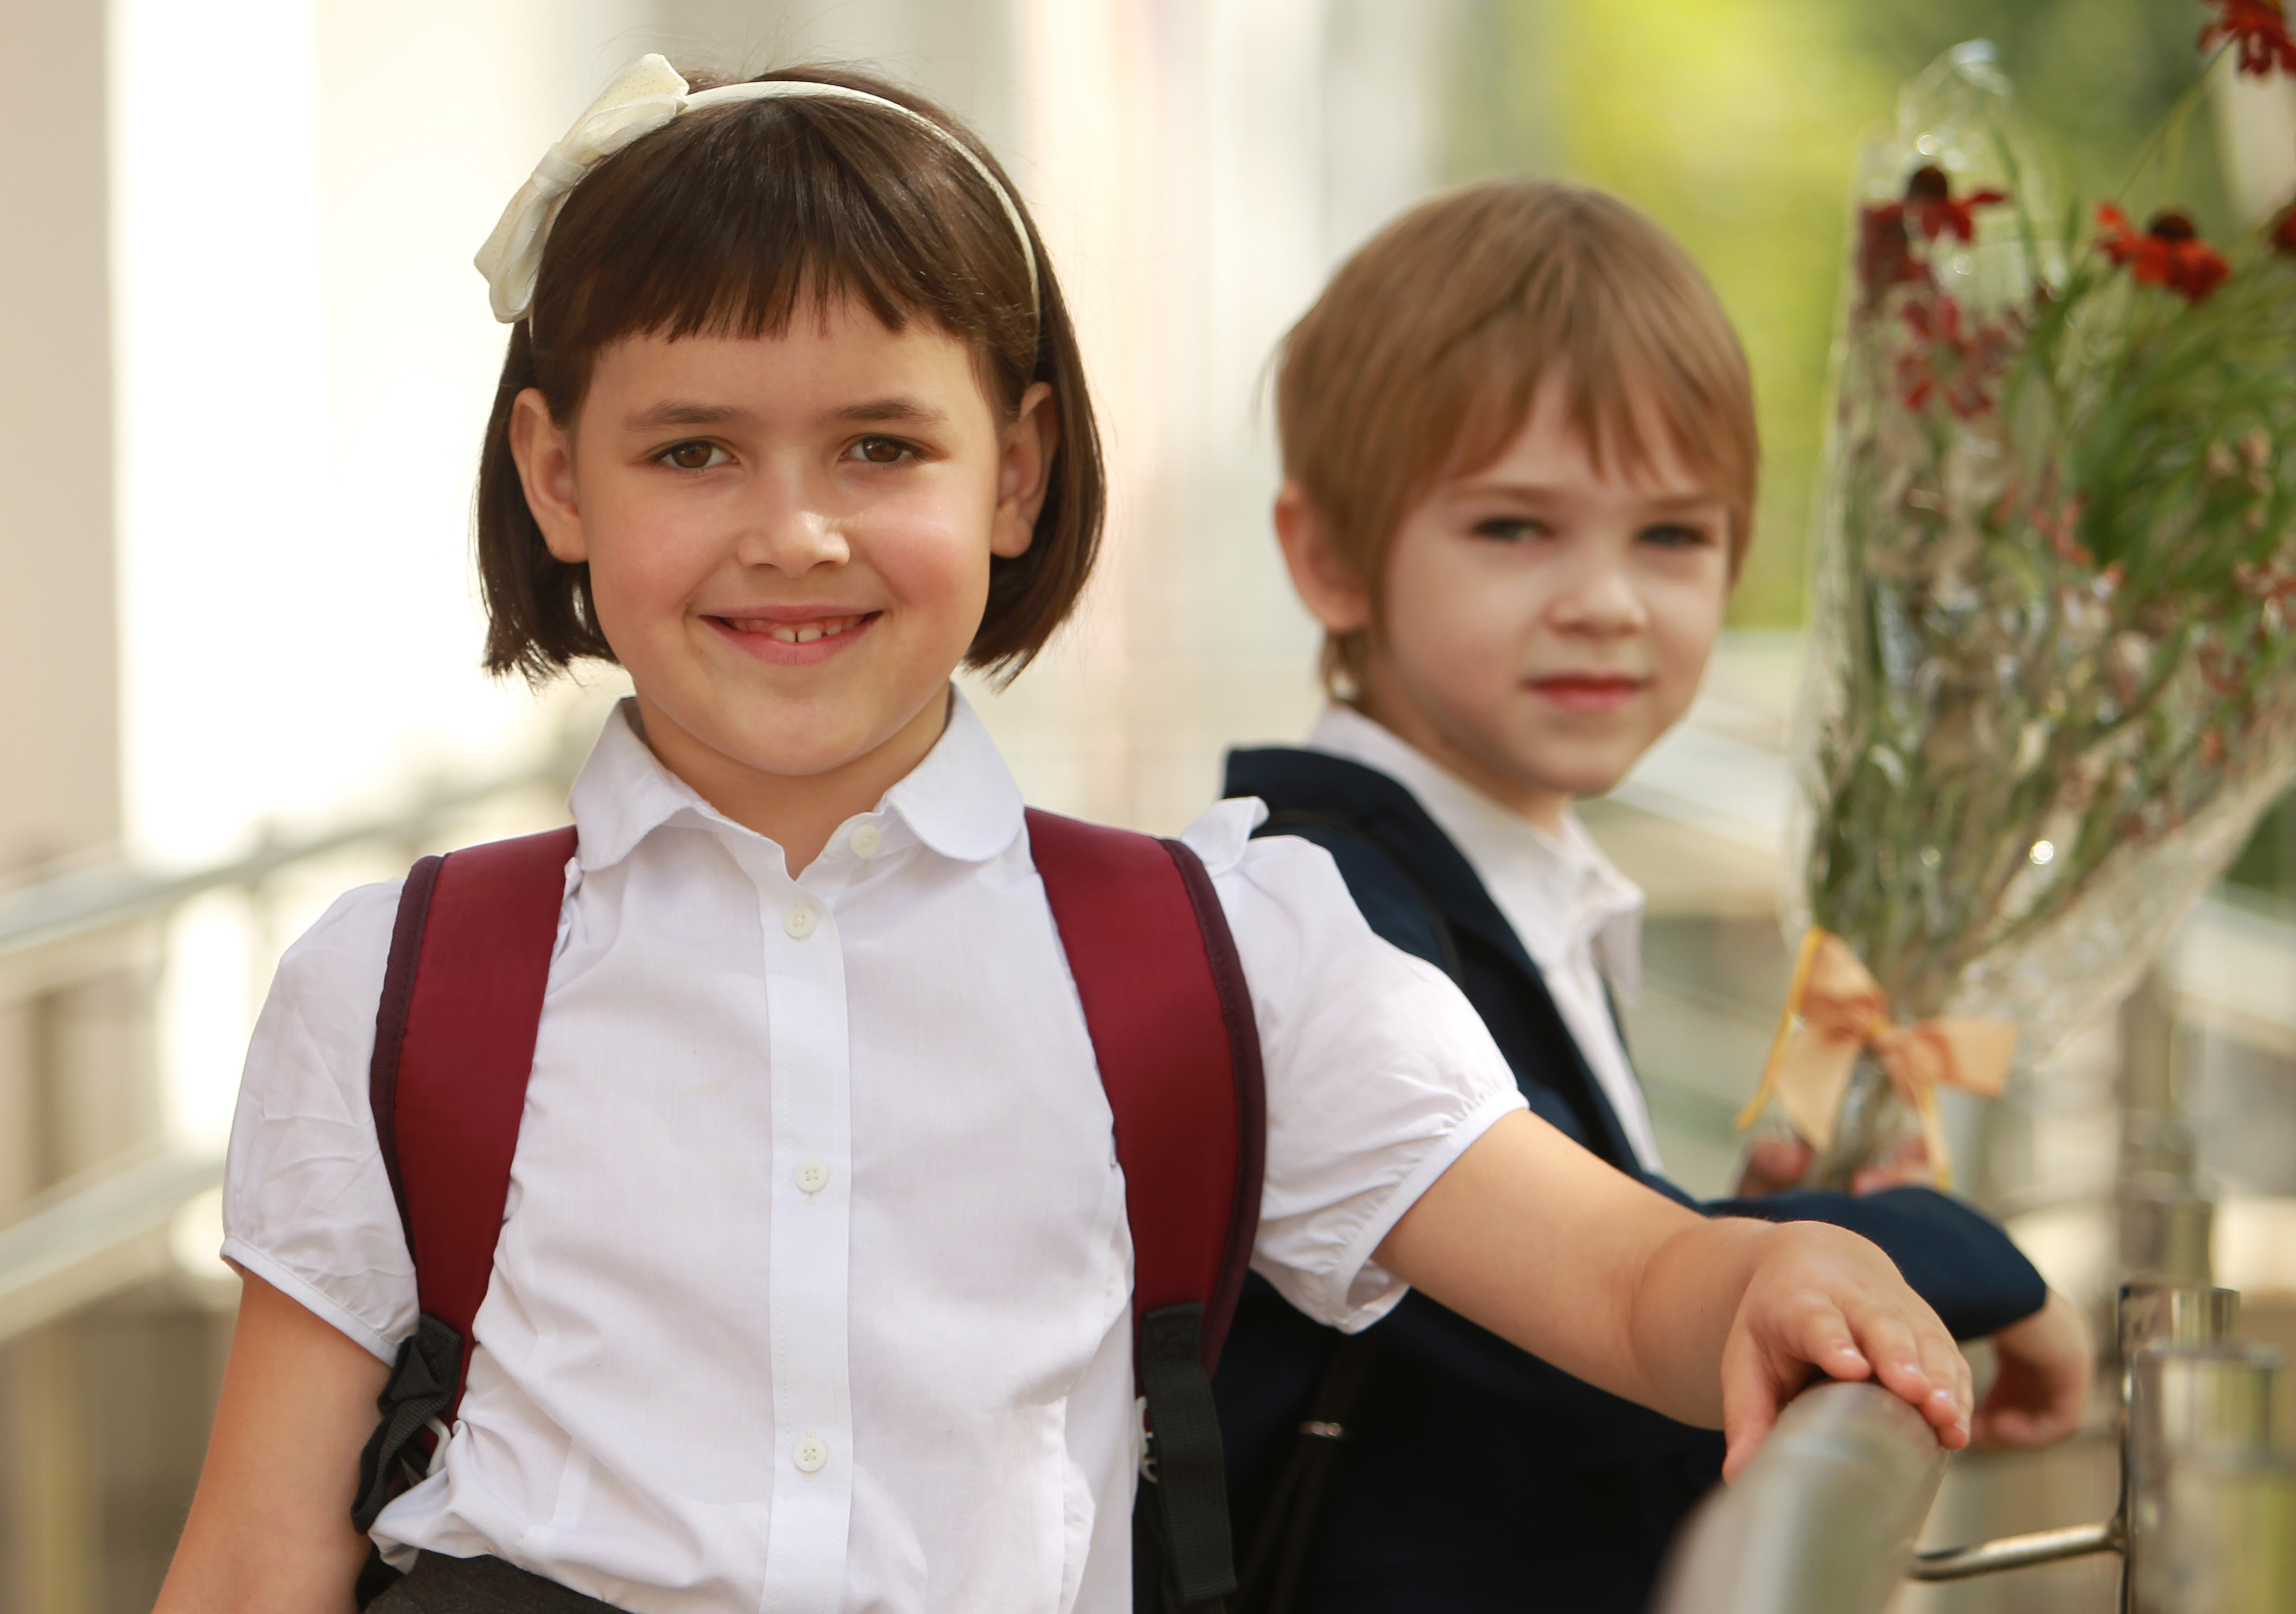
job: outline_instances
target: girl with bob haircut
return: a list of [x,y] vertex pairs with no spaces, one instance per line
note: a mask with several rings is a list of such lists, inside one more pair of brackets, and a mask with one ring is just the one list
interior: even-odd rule
[[[250,1047],[226,1176],[225,1251],[246,1285],[205,1472],[160,1606],[163,1611],[347,1609],[372,1546],[401,1572],[377,1610],[1118,1610],[1134,1600],[1132,1507],[1144,1458],[1132,1359],[1134,1243],[1095,1053],[1013,778],[950,678],[960,666],[1013,673],[1045,645],[1090,575],[1104,499],[1089,399],[1061,290],[1009,180],[970,134],[923,100],[861,73],[800,70],[700,91],[651,57],[628,70],[543,161],[480,257],[511,341],[484,450],[478,530],[492,669],[542,679],[583,658],[618,661],[633,680],[571,791],[574,837],[499,1228],[470,1331],[466,1390],[423,1478],[384,1503],[358,1471],[392,1362],[429,1338],[367,1083],[383,1042],[399,881],[349,892],[284,956]],[[1325,855],[1297,840],[1251,841],[1256,804],[1216,807],[1179,842],[1231,944],[1266,1079],[1266,1160],[1251,1262],[1305,1315],[1360,1330],[1413,1286],[1615,1392],[1726,1431],[1741,1462],[1811,1372],[1879,1380],[1958,1446],[1970,1412],[1965,1367],[1936,1319],[1873,1245],[1837,1231],[1706,1220],[1618,1176],[1526,1111],[1503,1060],[1456,989],[1369,931]],[[1168,1577],[1145,1581],[1141,1607],[1176,1601]]]

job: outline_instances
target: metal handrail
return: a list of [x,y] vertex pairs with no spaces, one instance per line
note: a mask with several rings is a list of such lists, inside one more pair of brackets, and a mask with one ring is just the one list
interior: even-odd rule
[[1915,1555],[1915,1543],[1942,1480],[1947,1454],[1921,1413],[1891,1392],[1872,1384],[1830,1382],[1812,1387],[1790,1404],[1752,1461],[1734,1482],[1711,1493],[1677,1536],[1652,1614],[1877,1614],[1894,1594]]
[[123,859],[74,870],[0,892],[0,960],[52,946],[90,933],[165,912],[209,890],[254,884],[287,866],[370,841],[418,840],[458,813],[512,791],[565,782],[579,757],[563,739],[545,759],[527,768],[439,791],[392,815],[355,820],[297,838],[267,840],[245,856],[186,872],[155,872]]
[[[272,839],[243,856],[189,871],[154,871],[121,859],[66,870],[0,892],[0,999],[53,984],[59,962],[66,981],[89,968],[79,945],[91,941],[102,949],[108,934],[160,917],[208,891],[257,887],[279,871],[369,842],[414,847],[447,830],[456,817],[491,800],[544,787],[562,788],[578,767],[586,738],[569,726],[546,755],[525,768],[441,789],[393,814],[358,819],[291,839]],[[0,1342],[125,1287],[160,1274],[174,1264],[167,1231],[176,1215],[222,1182],[220,1150],[162,1140],[127,1151],[0,1216]]]
[[0,1228],[0,1342],[75,1310],[81,1306],[163,1270],[173,1258],[163,1233],[184,1207],[222,1183],[224,1161],[219,1150],[159,1149],[141,1153],[92,1177],[68,1182],[41,1197],[22,1217]]

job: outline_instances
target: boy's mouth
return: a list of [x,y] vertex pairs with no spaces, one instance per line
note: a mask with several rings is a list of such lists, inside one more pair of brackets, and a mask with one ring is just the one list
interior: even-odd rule
[[1531,679],[1530,689],[1568,711],[1584,714],[1598,714],[1612,711],[1647,688],[1649,679],[1623,674],[1571,672]]
[[709,615],[704,619],[742,650],[769,662],[785,665],[804,665],[824,660],[849,645],[882,612],[802,614],[784,609],[767,613]]

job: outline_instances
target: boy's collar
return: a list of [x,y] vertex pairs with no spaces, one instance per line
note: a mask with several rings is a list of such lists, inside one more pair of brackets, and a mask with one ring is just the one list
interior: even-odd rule
[[[1442,766],[1377,722],[1348,706],[1327,705],[1307,741],[1310,750],[1375,769],[1402,786],[1464,857],[1485,891],[1516,890],[1525,878],[1543,897],[1533,905],[1557,928],[1578,904],[1590,900],[1604,914],[1589,938],[1603,972],[1630,1002],[1640,995],[1639,931],[1644,893],[1614,865],[1573,814],[1566,814],[1560,833],[1532,824]],[[1528,916],[1517,913],[1509,923],[1517,931]],[[1522,934],[1520,938],[1536,953],[1537,939]]]
[[[983,862],[1007,848],[1021,833],[1024,804],[1017,785],[981,721],[960,692],[954,692],[947,727],[923,761],[886,793],[878,810],[897,815],[929,849],[956,861]],[[755,834],[725,816],[661,765],[637,733],[636,700],[627,698],[616,705],[570,792],[570,805],[579,832],[578,863],[586,874],[620,863],[652,831],[684,815],[692,822],[740,835]]]

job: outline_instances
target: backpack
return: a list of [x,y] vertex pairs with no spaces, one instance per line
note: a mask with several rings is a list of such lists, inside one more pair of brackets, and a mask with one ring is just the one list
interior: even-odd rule
[[[1030,845],[1079,997],[1113,1119],[1135,1256],[1135,1369],[1149,1432],[1133,1522],[1136,1614],[1218,1613],[1235,1583],[1219,1430],[1209,1384],[1256,1240],[1267,1124],[1259,1036],[1234,945],[1207,871],[1184,844],[1029,810]],[[377,1404],[382,1417],[364,1452],[353,1524],[366,1532],[426,1452],[435,1468],[464,1385],[474,1318],[488,1286],[576,831],[571,827],[422,859],[409,872],[397,914],[378,1015],[369,1090],[380,1145],[417,1274],[421,1315]],[[374,1554],[359,1583],[362,1607],[398,1577]]]

